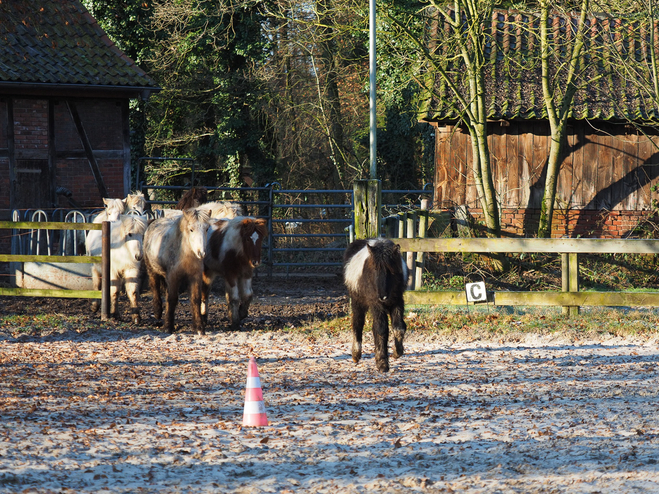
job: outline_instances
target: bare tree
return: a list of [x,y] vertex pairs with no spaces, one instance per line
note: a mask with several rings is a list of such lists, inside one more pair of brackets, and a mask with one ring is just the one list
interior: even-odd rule
[[[583,80],[580,76],[584,69],[582,58],[584,47],[584,32],[586,28],[586,20],[591,0],[581,0],[579,16],[576,27],[570,22],[572,16],[566,13],[565,34],[562,38],[555,29],[550,32],[549,12],[558,6],[550,0],[540,0],[540,21],[539,25],[541,75],[544,104],[546,109],[550,127],[550,146],[546,169],[547,170],[538,229],[538,237],[547,238],[551,236],[551,231],[557,184],[567,130],[567,122],[573,103],[574,96]],[[566,46],[569,55],[564,59],[560,56]]]
[[[414,16],[390,12],[388,16],[400,35],[404,36],[415,45],[417,51],[411,56],[420,56],[425,65],[425,71],[417,76],[417,80],[428,95],[433,95],[444,104],[451,106],[460,121],[467,129],[471,137],[473,174],[482,208],[488,236],[500,237],[501,229],[498,203],[493,182],[490,154],[487,138],[488,132],[485,74],[485,69],[489,62],[484,52],[490,35],[484,27],[491,18],[494,5],[492,0],[455,0],[451,3],[445,4],[430,0],[425,19],[433,27],[430,41],[411,27],[415,23]],[[402,58],[408,58],[410,54],[399,53]]]

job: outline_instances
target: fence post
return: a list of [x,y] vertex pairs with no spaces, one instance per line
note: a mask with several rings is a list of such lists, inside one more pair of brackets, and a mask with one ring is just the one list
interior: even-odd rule
[[[406,252],[406,262],[408,270],[409,277],[408,282],[408,289],[414,288],[415,284],[415,276],[416,272],[414,268],[415,252]],[[417,215],[416,211],[412,212],[406,212],[406,238],[415,238],[415,227]]]
[[354,207],[355,237],[357,239],[375,238],[380,236],[381,210],[381,180],[372,179],[370,180],[356,180],[353,185],[354,195]]
[[[421,199],[421,209],[419,213],[419,223],[418,238],[426,238],[426,231],[428,227],[428,219],[429,199]],[[416,268],[414,290],[420,290],[422,286],[422,277],[425,257],[423,252],[416,252]]]
[[109,221],[103,221],[102,226],[102,266],[101,307],[101,320],[108,320],[110,315],[110,247],[111,229]]
[[[578,253],[571,253],[569,254],[561,254],[562,274],[562,292],[579,292]],[[580,307],[576,306],[562,306],[562,313],[571,316],[578,315]]]

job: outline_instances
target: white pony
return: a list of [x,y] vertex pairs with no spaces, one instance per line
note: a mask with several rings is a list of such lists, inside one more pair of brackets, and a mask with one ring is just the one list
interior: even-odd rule
[[[130,303],[132,321],[135,325],[140,323],[140,316],[138,307],[141,263],[143,256],[142,246],[143,238],[147,225],[146,216],[129,215],[119,215],[118,219],[110,222],[111,235],[110,258],[110,316],[119,319],[117,303],[119,292],[123,282]],[[98,230],[90,230],[86,240],[86,252],[88,256],[99,256],[102,252],[102,232]],[[92,282],[95,290],[101,290],[101,264],[92,264]],[[99,301],[95,300],[92,305],[94,311],[98,310]]]
[[146,201],[143,193],[138,191],[133,194],[129,194],[126,198],[122,199],[107,198],[103,198],[105,210],[97,215],[93,220],[93,223],[101,223],[104,221],[116,221],[122,213],[124,214],[130,211],[134,211],[141,215],[144,213],[146,205]]
[[[243,210],[240,204],[228,201],[215,201],[213,202],[208,202],[196,207],[195,209],[202,209],[208,213],[211,219],[231,219],[239,216],[243,216]],[[182,211],[178,209],[162,209],[162,216],[168,218],[173,218],[181,216]]]

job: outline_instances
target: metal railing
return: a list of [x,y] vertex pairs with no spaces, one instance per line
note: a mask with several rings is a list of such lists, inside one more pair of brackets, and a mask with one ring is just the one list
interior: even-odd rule
[[[247,215],[267,219],[269,236],[264,244],[264,262],[270,272],[282,270],[286,273],[312,268],[315,272],[325,270],[336,272],[342,263],[342,256],[350,237],[350,229],[354,222],[354,199],[352,190],[312,189],[282,189],[279,183],[275,182],[264,187],[205,187],[208,192],[208,200],[226,200],[241,204]],[[432,197],[432,184],[426,184],[422,190],[383,190],[383,209],[387,214],[420,207],[420,197]],[[190,187],[178,186],[154,186],[142,185],[139,190],[144,193],[151,207],[175,207],[179,197]]]

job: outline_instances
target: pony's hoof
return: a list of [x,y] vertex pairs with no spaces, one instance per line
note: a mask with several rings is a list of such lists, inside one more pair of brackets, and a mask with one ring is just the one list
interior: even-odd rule
[[383,373],[389,372],[389,363],[387,362],[378,361],[376,364],[377,370]]
[[199,329],[196,331],[198,335],[204,336],[206,334],[204,329]]
[[138,325],[141,323],[141,319],[139,315],[133,315],[132,318],[132,322],[134,325]]

